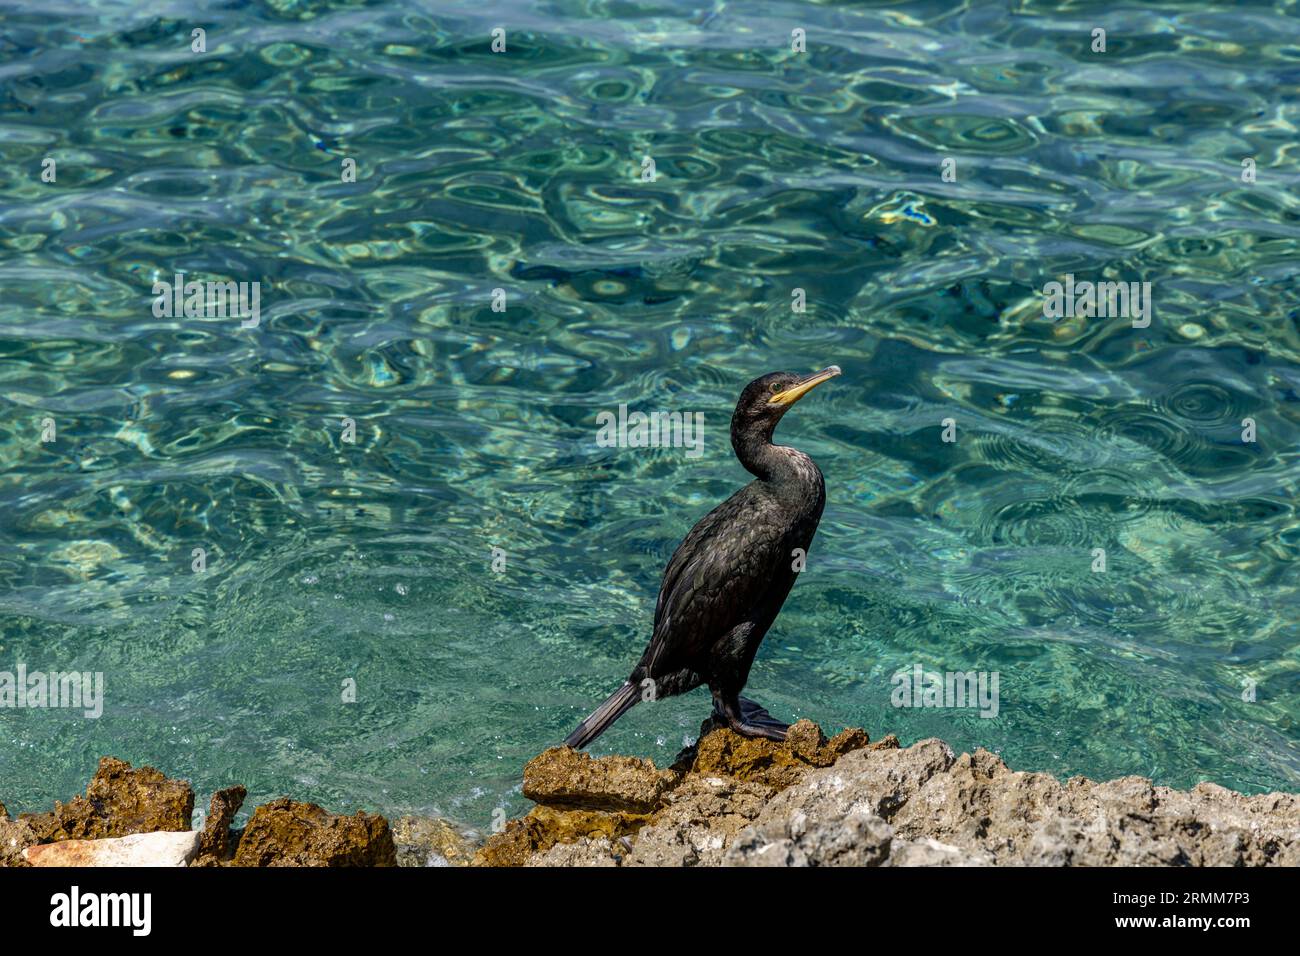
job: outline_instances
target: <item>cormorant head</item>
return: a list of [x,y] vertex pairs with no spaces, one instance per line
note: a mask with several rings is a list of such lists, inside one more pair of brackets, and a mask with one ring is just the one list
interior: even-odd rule
[[755,443],[764,444],[769,443],[776,425],[791,406],[816,386],[842,373],[838,366],[833,365],[810,375],[803,375],[787,372],[773,372],[762,376],[749,383],[742,392],[733,415],[731,430],[733,447],[743,463],[747,457],[742,450]]

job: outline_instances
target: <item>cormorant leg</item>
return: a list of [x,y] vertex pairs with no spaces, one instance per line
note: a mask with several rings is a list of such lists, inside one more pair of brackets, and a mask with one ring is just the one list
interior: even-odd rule
[[715,692],[713,697],[714,703],[714,714],[728,725],[731,730],[745,737],[760,737],[778,741],[784,741],[789,726],[774,719],[766,710],[756,703],[733,694],[722,694]]

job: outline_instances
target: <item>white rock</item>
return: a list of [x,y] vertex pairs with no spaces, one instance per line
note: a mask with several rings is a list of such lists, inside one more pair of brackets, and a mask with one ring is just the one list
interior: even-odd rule
[[91,840],[69,840],[29,847],[23,850],[23,856],[32,866],[41,867],[68,866],[76,867],[185,867],[198,851],[200,836],[199,831],[161,831],[114,838]]

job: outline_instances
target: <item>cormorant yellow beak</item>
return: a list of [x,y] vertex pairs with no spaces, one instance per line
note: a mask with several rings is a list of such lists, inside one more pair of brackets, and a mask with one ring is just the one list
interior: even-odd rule
[[835,364],[813,374],[787,389],[775,394],[769,399],[769,403],[778,405],[787,406],[792,404],[818,385],[841,374],[841,369]]

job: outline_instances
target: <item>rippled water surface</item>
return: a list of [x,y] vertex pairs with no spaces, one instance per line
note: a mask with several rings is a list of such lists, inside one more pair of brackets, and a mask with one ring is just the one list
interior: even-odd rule
[[[1204,778],[1247,791],[1300,788],[1297,453],[1300,436],[1300,174],[1296,167],[1300,26],[1295,4],[1173,5],[675,3],[121,3],[21,2],[0,7],[0,666],[104,672],[107,703],[97,722],[60,711],[0,710],[0,797],[16,812],[79,792],[101,753],[154,764],[208,792],[244,781],[252,804],[286,792],[338,809],[445,813],[477,825],[527,806],[517,787],[523,762],[560,738],[625,676],[647,639],[661,567],[694,521],[748,479],[729,450],[726,425],[740,387],[766,370],[845,369],[787,416],[778,435],[814,455],[826,475],[828,504],[809,564],[758,657],[749,692],[780,716],[996,750],[1016,768],[1105,777],[1134,773],[1185,788]],[[1000,673],[1000,714],[891,707],[891,674],[913,667]],[[176,274],[261,283],[261,322],[154,316],[152,284]],[[1065,277],[1152,283],[1154,320],[1044,318],[1043,285]],[[670,759],[709,709],[704,691],[632,712],[594,748]],[[619,408],[704,413],[704,451],[598,447],[596,415]],[[190,52],[192,28],[206,29],[207,53]],[[790,52],[793,29],[807,31],[807,53]],[[1093,28],[1107,29],[1106,53],[1091,51]],[[491,52],[493,28],[506,29],[506,53]]]

